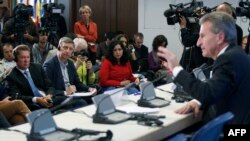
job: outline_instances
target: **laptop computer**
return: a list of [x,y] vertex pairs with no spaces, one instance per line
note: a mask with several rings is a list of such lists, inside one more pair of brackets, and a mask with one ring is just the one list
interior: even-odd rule
[[56,141],[67,141],[75,139],[79,137],[80,136],[70,131],[60,128],[57,127],[55,122],[50,111],[47,109],[38,109],[40,110],[33,111],[33,112],[26,115],[27,118],[31,126],[31,131],[29,136],[28,134],[28,140],[37,140]]

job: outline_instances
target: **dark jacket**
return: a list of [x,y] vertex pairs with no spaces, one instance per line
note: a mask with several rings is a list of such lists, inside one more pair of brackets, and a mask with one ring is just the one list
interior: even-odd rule
[[[24,101],[28,106],[33,104],[32,99],[34,96],[33,92],[30,86],[28,81],[22,73],[21,71],[20,71],[15,67],[12,71],[7,77],[7,79],[9,87],[9,95],[14,99],[20,99]],[[29,67],[29,71],[31,75],[33,81],[35,85],[38,89],[43,91],[47,94],[54,94],[54,88],[53,88],[51,83],[45,73],[41,65],[39,64],[37,64],[31,63]]]
[[183,86],[184,90],[190,94],[196,99],[201,102],[203,108],[210,107],[213,103],[216,114],[214,115],[216,116],[226,112],[231,111],[235,116],[232,122],[238,124],[242,123],[246,124],[250,124],[250,93],[249,95],[250,89],[250,59],[244,51],[240,47],[236,46],[229,46],[224,53],[219,56],[215,61],[212,70],[212,77],[206,81],[202,82],[196,79],[189,73],[183,70],[177,76],[174,81],[178,83]]
[[[51,58],[51,59],[46,61],[43,65],[43,67],[48,77],[52,83],[52,84],[56,91],[55,93],[60,95],[63,94],[64,94],[65,88],[64,80],[63,77],[62,72],[60,67],[60,63],[58,59],[58,57],[57,55]],[[71,85],[75,85],[78,92],[81,91],[88,91],[88,86],[82,84],[82,82],[80,81],[78,76],[74,65],[72,61],[68,60],[67,70],[68,72],[69,80]]]

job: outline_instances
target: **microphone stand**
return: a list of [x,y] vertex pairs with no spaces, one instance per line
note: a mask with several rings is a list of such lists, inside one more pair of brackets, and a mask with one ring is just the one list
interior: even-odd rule
[[[177,83],[176,85],[176,89],[174,91],[174,96],[171,98],[174,99],[177,103],[181,103],[183,102],[192,100],[194,98],[191,95],[184,91],[182,86],[181,85]],[[213,65],[209,65],[209,66],[205,63],[203,64],[199,67],[194,69],[193,72],[189,73],[191,74],[193,73],[197,79],[202,80],[200,81],[205,81],[206,79],[206,77],[204,73],[202,72],[209,69],[213,67]],[[203,77],[204,78],[199,77],[201,74]]]
[[31,122],[31,127],[30,134],[27,135],[27,140],[30,141],[42,141],[44,140],[42,136],[41,136],[39,132],[35,132],[37,120],[39,119],[44,115],[49,112],[51,111],[47,109],[40,109],[35,112],[41,111],[41,112],[37,114],[35,118],[34,117],[32,124]]
[[35,140],[43,140],[42,136],[38,133],[40,132],[35,132],[35,129],[38,118],[39,119],[44,115],[49,112],[51,112],[55,111],[68,104],[72,101],[73,97],[71,97],[73,96],[69,97],[66,99],[60,104],[48,110],[49,109],[43,109],[45,108],[37,110],[36,112],[39,112],[33,120],[31,124],[31,128],[30,133],[31,134],[27,135],[28,140],[34,141]]
[[[166,106],[170,104],[170,101],[168,101],[162,98],[156,96],[155,93],[153,83],[154,83],[161,80],[162,79],[168,76],[169,75],[165,74],[160,77],[156,79],[151,82],[144,82],[146,83],[143,87],[140,87],[141,91],[142,91],[142,95],[138,101],[138,106],[145,107],[155,108],[158,107],[162,107]],[[147,94],[145,94],[145,89],[150,86],[152,86],[152,91],[147,91]],[[142,86],[142,84],[140,85]]]
[[[125,113],[123,113],[119,111],[112,112],[111,114],[114,113],[118,113],[122,116],[118,117],[121,119],[112,119],[112,117],[108,117],[108,114],[105,113],[100,111],[100,107],[103,105],[101,105],[106,99],[107,101],[109,97],[113,95],[125,90],[135,85],[133,84],[135,83],[131,83],[129,84],[123,88],[110,94],[106,95],[103,96],[97,104],[96,108],[97,106],[96,112],[93,116],[93,122],[96,123],[113,124],[119,123],[127,120],[132,116]],[[108,103],[111,107],[115,107],[111,99],[109,100],[112,102]],[[104,105],[102,106],[106,106],[108,105]],[[99,96],[101,96],[100,94]]]

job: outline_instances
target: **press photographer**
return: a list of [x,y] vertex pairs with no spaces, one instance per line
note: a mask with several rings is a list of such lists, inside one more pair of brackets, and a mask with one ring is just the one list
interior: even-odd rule
[[48,4],[43,5],[44,12],[44,16],[41,19],[41,28],[42,28],[48,31],[48,41],[55,46],[57,46],[59,39],[65,35],[66,35],[67,31],[66,23],[64,17],[60,15],[64,11],[65,7],[61,4],[52,3]]
[[[223,12],[227,13],[228,14],[234,18],[236,21],[236,15],[235,8],[230,5],[232,4],[225,2],[224,2],[220,4],[216,7],[216,11]],[[243,30],[242,29],[239,25],[235,24],[236,25],[237,37],[237,43],[240,47],[241,46],[243,34]]]
[[17,45],[21,44],[25,44],[29,46],[31,48],[34,43],[37,42],[38,42],[38,35],[37,30],[35,24],[31,18],[31,17],[33,14],[33,9],[31,5],[27,6],[23,4],[19,4],[14,8],[13,13],[13,17],[7,21],[4,25],[3,32],[2,30],[3,35],[2,42],[4,43],[8,42],[13,44],[14,48]]
[[[241,0],[239,3],[239,7],[236,7],[236,16],[241,17],[245,17],[249,19],[250,19],[250,2],[247,0]],[[250,36],[250,32],[248,29],[249,33],[246,46],[245,49],[246,53],[250,54],[249,53],[249,44],[250,38],[249,34]]]
[[210,64],[208,59],[203,57],[202,55],[201,48],[197,47],[196,44],[197,41],[199,36],[199,31],[200,27],[198,21],[200,17],[207,13],[211,12],[213,9],[208,8],[203,6],[203,2],[199,1],[198,3],[194,0],[192,2],[184,4],[180,3],[176,5],[171,4],[169,5],[170,9],[166,10],[164,14],[167,19],[168,26],[169,25],[173,25],[178,22],[180,24],[181,40],[184,47],[182,56],[180,62],[184,69],[190,72],[204,63],[206,63]]

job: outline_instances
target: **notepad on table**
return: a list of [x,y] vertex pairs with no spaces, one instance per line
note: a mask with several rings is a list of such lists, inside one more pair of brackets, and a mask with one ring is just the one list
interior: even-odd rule
[[81,97],[92,96],[96,91],[95,89],[94,91],[88,92],[78,92],[74,93],[71,95],[68,96]]

